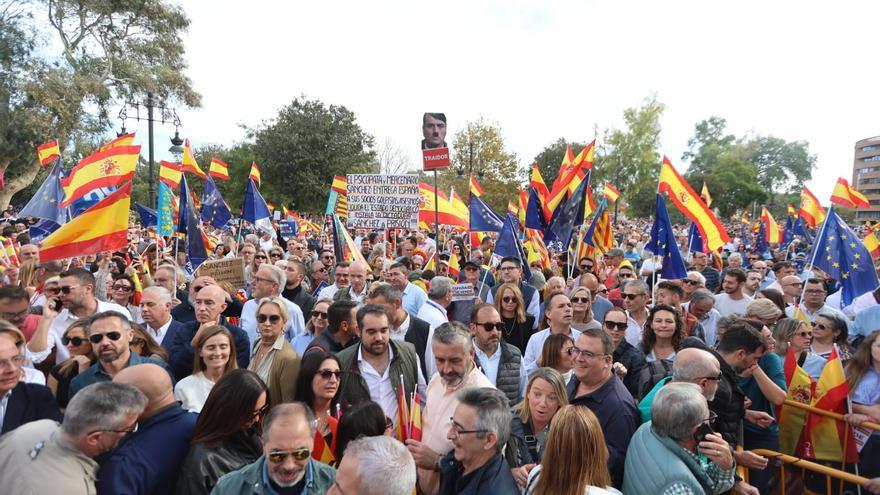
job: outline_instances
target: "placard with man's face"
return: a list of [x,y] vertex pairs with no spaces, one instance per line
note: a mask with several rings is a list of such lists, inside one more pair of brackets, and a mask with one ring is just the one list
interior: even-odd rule
[[446,117],[444,113],[424,113],[422,130],[423,132],[422,149],[446,148],[447,146],[445,139],[447,130]]

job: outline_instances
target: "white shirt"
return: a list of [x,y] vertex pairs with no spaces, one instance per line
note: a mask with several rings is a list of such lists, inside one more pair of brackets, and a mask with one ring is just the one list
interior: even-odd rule
[[749,302],[753,300],[751,297],[744,295],[742,299],[738,300],[732,299],[728,293],[722,293],[715,296],[715,303],[713,308],[717,310],[721,316],[733,315],[742,316],[746,315],[746,308]]
[[[501,358],[501,343],[496,347],[495,352],[490,356],[481,350],[474,341],[473,346],[475,352],[475,356],[487,378],[497,387],[497,376]],[[519,366],[520,375],[520,380],[518,402],[522,399],[528,378],[522,365]]]
[[[280,296],[275,296],[284,299],[290,318],[284,327],[283,332],[288,341],[292,341],[296,336],[306,332],[304,318],[301,309],[294,303]],[[258,299],[254,298],[246,301],[242,309],[239,325],[248,335],[249,339],[251,345],[259,339],[257,328],[256,314],[258,307]]]
[[434,329],[443,324],[448,322],[446,311],[443,307],[431,300],[427,300],[418,312],[417,317],[429,323],[429,331],[425,353],[426,367],[428,375],[427,379],[430,381],[436,371],[436,364],[433,356],[432,341]]
[[158,329],[154,329],[148,324],[144,323],[144,326],[151,337],[153,337],[156,342],[161,345],[163,341],[173,319],[169,316],[168,321]]
[[[26,350],[26,357],[36,364],[43,362],[51,353],[53,349],[57,347],[56,360],[56,364],[60,363],[68,359],[70,355],[65,345],[61,342],[61,337],[70,325],[79,320],[79,318],[71,313],[65,307],[59,313],[52,322],[49,329],[47,348],[43,351],[36,353]],[[127,309],[115,303],[96,300],[97,304],[96,313],[111,311],[115,311],[124,315],[131,321],[131,314]]]
[[27,383],[31,383],[43,385],[46,385],[46,376],[41,372],[31,367],[27,366],[22,366],[22,370],[24,371],[24,377],[23,381]]
[[10,390],[3,395],[2,399],[0,399],[0,425],[2,425],[5,419],[5,414],[10,396],[11,396],[12,390]]
[[200,413],[201,410],[208,396],[214,385],[214,383],[206,377],[203,372],[199,372],[188,376],[178,382],[174,388],[174,395],[177,400],[181,402],[181,407],[191,412]]
[[628,326],[625,335],[625,340],[636,348],[640,348],[643,335],[643,326],[630,316],[630,313],[626,310]]
[[393,349],[389,344],[388,349],[388,361],[384,372],[380,375],[370,363],[363,359],[362,350],[362,346],[358,345],[357,361],[359,370],[362,377],[366,383],[369,390],[371,400],[379,405],[388,417],[397,420],[398,404],[398,398],[391,383],[389,375],[390,363],[393,357]]
[[317,299],[328,298],[332,299],[335,295],[340,289],[335,283],[322,289],[318,294]]
[[390,338],[399,341],[405,341],[405,337],[408,331],[411,319],[409,313],[406,313],[406,316],[404,320],[398,328],[392,328],[390,332]]
[[[550,328],[545,329],[535,333],[529,338],[523,360],[522,368],[527,376],[531,376],[537,369],[537,359],[541,356],[545,342],[550,335]],[[576,329],[570,328],[569,334],[574,341],[582,334]]]

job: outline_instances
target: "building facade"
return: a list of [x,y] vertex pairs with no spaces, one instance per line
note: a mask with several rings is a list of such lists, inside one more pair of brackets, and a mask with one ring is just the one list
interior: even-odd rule
[[872,206],[866,209],[862,208],[857,208],[855,218],[858,223],[867,220],[880,220],[880,136],[876,136],[855,142],[853,169],[851,183],[854,187],[867,197]]

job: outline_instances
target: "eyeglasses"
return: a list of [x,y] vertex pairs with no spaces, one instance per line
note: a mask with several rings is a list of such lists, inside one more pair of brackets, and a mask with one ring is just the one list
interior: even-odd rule
[[274,253],[270,253],[271,258],[272,257],[276,257],[280,258],[282,255],[283,254],[276,252],[272,252]]
[[331,376],[335,376],[337,380],[340,380],[342,375],[342,370],[337,370],[323,369],[315,373],[325,380],[329,380]]
[[4,369],[8,367],[17,368],[21,366],[25,362],[25,357],[22,355],[17,355],[8,359],[4,359],[0,360],[0,369]]
[[579,268],[583,271],[589,271],[593,269],[592,265],[583,265]]
[[72,344],[73,346],[77,347],[83,344],[87,339],[80,337],[74,337],[70,338],[66,337],[62,337],[62,341],[63,345],[67,346]]
[[799,282],[797,283],[792,283],[782,285],[785,287],[791,286],[802,287],[803,285],[804,284]]
[[694,280],[688,279],[683,279],[682,282],[685,285],[698,285],[701,283],[699,282]]
[[73,285],[75,286],[61,286],[58,288],[60,292],[66,295],[71,293],[72,290],[79,287],[81,287],[77,285]]
[[813,326],[814,329],[825,330],[829,330],[832,328],[823,324],[818,323],[814,323]]
[[334,256],[332,255],[325,255],[327,256],[322,256],[321,259],[334,259]]
[[56,295],[61,292],[59,287],[54,287],[52,288],[44,288],[43,292],[46,294],[55,295]]
[[619,273],[618,276],[620,278],[631,278],[635,276],[631,273]]
[[709,417],[702,421],[701,423],[705,423],[714,424],[716,421],[718,417],[716,413],[710,410],[709,413]]
[[518,302],[517,298],[512,296],[506,296],[502,298],[502,301],[505,303],[514,303]]
[[639,294],[625,293],[626,294],[621,294],[623,298],[630,300],[634,300],[636,298],[640,296],[643,296],[643,294]]
[[252,279],[252,281],[257,282],[264,282],[275,283],[275,281],[267,278],[257,277],[259,276],[253,276]]
[[488,333],[494,330],[502,331],[504,326],[502,322],[487,322],[483,323],[473,323],[478,326],[482,326]]
[[267,256],[263,255],[257,255],[256,254],[255,259],[267,259]]
[[127,434],[134,433],[138,431],[138,424],[136,421],[133,425],[125,429],[120,430],[112,429],[105,429],[95,430],[89,433],[90,434],[100,432],[122,433]]
[[514,266],[503,266],[499,269],[502,271],[510,271],[518,269],[518,267]]
[[303,461],[309,458],[312,452],[307,448],[302,448],[287,452],[283,451],[272,451],[267,456],[268,460],[274,464],[282,464],[290,455],[297,461]]
[[601,294],[603,293],[606,294],[608,293],[608,289],[606,288],[601,288],[596,291]]
[[21,311],[13,313],[0,312],[0,318],[4,319],[8,321],[13,320],[17,320],[23,318],[27,315],[29,311],[29,307],[27,307]]
[[117,331],[113,331],[103,334],[99,333],[93,334],[89,336],[89,341],[94,344],[98,344],[103,341],[105,337],[113,341],[118,341],[122,337],[122,333]]
[[111,288],[115,291],[119,291],[130,292],[133,288],[133,287],[125,285],[115,285]]
[[326,267],[321,267],[316,270],[317,271],[321,272],[325,272],[327,271]]
[[462,426],[455,422],[454,418],[450,416],[450,421],[452,424],[451,428],[457,437],[458,436],[466,434],[470,434],[487,433],[490,431],[484,429],[474,430],[465,430]]
[[703,379],[715,381],[719,381],[719,383],[722,379],[723,375],[720,371],[717,376],[713,376],[701,377],[697,379]]
[[313,311],[312,310],[311,315],[314,318],[319,318],[326,319],[327,317],[327,312]]
[[270,408],[269,404],[267,402],[265,405],[258,410],[253,412],[252,417],[252,418],[256,419],[257,418],[261,418],[267,414]]
[[812,332],[806,331],[801,331],[803,332],[798,332],[794,334],[797,335],[798,335],[803,338],[807,339],[811,339],[812,337]]
[[575,298],[571,298],[571,302],[574,303],[586,303],[590,302],[590,298],[586,297],[573,297]]
[[575,347],[568,348],[567,352],[571,357],[576,358],[580,356],[591,359],[602,356],[607,355],[603,353],[600,354],[594,353],[592,351],[581,349],[575,346]]
[[619,331],[625,331],[628,327],[628,322],[617,322],[606,320],[604,323],[605,327],[610,330],[614,330],[615,329]]
[[259,314],[256,318],[258,323],[264,323],[268,321],[272,324],[278,324],[282,319],[280,315],[271,315]]

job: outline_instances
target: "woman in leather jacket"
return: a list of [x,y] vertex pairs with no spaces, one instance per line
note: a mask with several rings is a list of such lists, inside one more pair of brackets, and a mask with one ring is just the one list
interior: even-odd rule
[[260,439],[261,421],[269,409],[268,388],[254,371],[236,369],[225,374],[213,387],[198,418],[193,434],[192,446],[182,466],[175,493],[183,495],[208,495],[220,477],[256,461],[263,453]]

